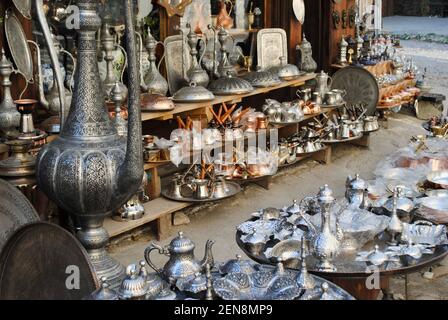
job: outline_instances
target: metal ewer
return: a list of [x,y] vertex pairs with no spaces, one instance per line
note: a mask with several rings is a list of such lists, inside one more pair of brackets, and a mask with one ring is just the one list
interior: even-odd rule
[[0,76],[2,77],[1,84],[3,88],[3,99],[0,105],[0,129],[5,136],[17,136],[19,132],[15,129],[20,126],[20,114],[17,110],[16,106],[13,99],[11,95],[11,88],[12,82],[10,81],[10,77],[13,72],[13,68],[12,63],[8,60],[6,56],[3,47],[1,51],[0,68]]
[[38,155],[37,164],[37,178],[39,187],[60,207],[74,216],[79,228],[77,237],[86,248],[99,278],[105,276],[109,279],[112,288],[119,285],[125,269],[107,254],[105,249],[109,236],[103,225],[104,218],[112,214],[134,194],[140,186],[143,175],[142,141],[140,102],[139,73],[136,58],[136,46],[132,21],[132,0],[124,0],[126,15],[126,35],[128,54],[130,58],[128,77],[129,88],[128,109],[128,139],[120,137],[106,110],[102,93],[97,60],[97,45],[95,34],[102,24],[97,12],[98,0],[78,0],[80,27],[78,31],[78,67],[75,77],[75,87],[71,107],[60,137],[44,147]]
[[156,60],[157,61],[156,53],[157,45],[161,42],[157,42],[151,33],[151,31],[148,27],[148,33],[145,42],[145,47],[148,52],[149,68],[148,73],[144,77],[144,82],[141,87],[143,91],[152,94],[156,94],[164,96],[166,95],[169,89],[167,80],[161,75],[159,70],[161,62],[164,59],[162,58],[157,66]]

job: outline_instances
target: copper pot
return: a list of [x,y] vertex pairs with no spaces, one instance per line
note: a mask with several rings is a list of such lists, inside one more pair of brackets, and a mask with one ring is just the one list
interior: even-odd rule
[[400,168],[415,168],[418,166],[423,165],[427,165],[430,167],[431,171],[448,170],[448,159],[438,158],[422,157],[424,158],[417,159],[409,157],[401,157],[396,161],[396,166]]
[[151,94],[147,93],[148,94],[142,94],[141,97],[141,110],[144,111],[154,111],[158,112],[165,111],[169,111],[174,110],[175,106],[174,102],[170,99],[164,96],[155,94]]

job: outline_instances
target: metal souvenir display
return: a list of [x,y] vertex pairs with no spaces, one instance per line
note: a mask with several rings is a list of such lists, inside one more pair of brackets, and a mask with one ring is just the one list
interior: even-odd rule
[[208,90],[204,87],[195,83],[196,82],[190,82],[189,86],[183,87],[173,95],[173,102],[185,103],[202,102],[211,101],[215,99],[215,96]]
[[322,228],[320,233],[316,237],[313,242],[313,254],[319,259],[320,263],[318,266],[318,271],[331,272],[336,271],[336,267],[332,264],[332,260],[340,253],[340,240],[338,236],[333,234],[330,227],[330,209],[334,201],[332,190],[327,186],[322,187],[318,196],[318,201],[321,206],[322,218]]
[[171,111],[175,109],[175,105],[172,99],[169,98],[162,95],[150,94],[146,93],[141,95],[141,111],[156,112]]
[[427,197],[423,198],[419,201],[419,205],[418,214],[422,217],[436,223],[444,224],[448,224],[448,203],[445,197],[436,197]]
[[16,106],[11,95],[11,87],[12,83],[10,80],[10,76],[13,72],[13,68],[12,63],[8,60],[6,56],[3,47],[1,53],[0,67],[1,85],[3,89],[3,99],[0,105],[0,129],[5,136],[17,136],[18,132],[16,128],[20,126],[20,114],[17,110]]
[[123,79],[118,79],[117,78],[114,72],[114,52],[117,48],[121,50],[125,57],[125,63],[123,67],[122,74],[122,78],[127,64],[127,56],[126,52],[117,42],[117,38],[115,34],[113,34],[112,28],[106,20],[101,27],[100,38],[101,47],[104,52],[104,59],[106,63],[106,75],[104,81],[103,79],[102,87],[104,91],[104,95],[106,99],[110,98],[111,92],[116,85],[118,80],[121,87],[121,91],[123,96],[124,101],[127,97],[128,91],[126,87],[122,82]]
[[395,190],[394,193],[393,199],[393,203],[391,219],[387,228],[387,232],[391,235],[392,240],[391,238],[390,244],[394,245],[398,243],[396,239],[398,235],[402,234],[403,228],[403,224],[399,218],[397,213],[398,207],[397,209],[398,195],[398,190]]
[[[144,256],[149,266],[171,284],[175,284],[178,279],[184,278],[195,275],[198,272],[204,272],[206,264],[214,265],[214,261],[212,251],[212,247],[215,242],[210,240],[206,241],[204,258],[200,261],[196,259],[194,254],[195,244],[188,238],[184,237],[183,232],[179,232],[177,237],[172,240],[168,246],[162,247],[152,242],[149,247],[145,250]],[[163,269],[159,269],[151,260],[151,251],[157,250],[160,255],[165,255],[169,257],[169,261],[164,265]]]
[[289,81],[297,79],[299,77],[304,74],[304,73],[300,71],[296,65],[288,64],[287,62],[287,58],[285,57],[281,57],[280,60],[280,64],[270,68],[269,71],[275,74],[283,81]]
[[189,70],[191,61],[189,58],[189,53],[185,49],[187,45],[183,35],[168,36],[164,41],[165,51],[165,61],[167,74],[167,78],[169,90],[172,95],[185,85],[186,77],[187,70]]
[[267,70],[280,64],[280,58],[285,57],[286,61],[288,60],[288,55],[287,38],[286,31],[282,29],[278,28],[269,28],[258,31],[257,36],[257,59],[258,57],[257,65],[263,70]]
[[0,228],[0,252],[4,245],[14,232],[22,226],[34,222],[39,221],[39,217],[34,208],[25,196],[16,188],[4,180],[0,179],[0,192],[1,196],[0,207],[0,221],[2,221]]
[[241,255],[236,255],[236,259],[233,259],[226,262],[218,265],[218,270],[221,275],[226,275],[230,273],[239,273],[250,274],[254,272],[255,270],[255,263],[252,262],[248,260],[242,260],[242,259]]
[[140,266],[140,271],[137,265],[131,263],[126,269],[126,276],[123,280],[117,292],[120,300],[145,300],[149,289],[148,283],[146,279],[147,274],[144,266]]
[[[142,90],[150,94],[156,94],[164,96],[167,94],[169,88],[167,80],[161,75],[159,70],[163,57],[160,61],[158,66],[156,63],[157,59],[156,54],[157,45],[160,44],[164,45],[163,43],[157,42],[151,33],[151,31],[148,27],[148,33],[145,42],[145,46],[148,52],[149,68],[148,72],[144,76],[144,82],[142,85]],[[166,49],[164,46],[165,50],[164,54],[166,54]]]
[[194,275],[179,279],[176,283],[176,288],[185,293],[193,298],[202,299],[205,294],[207,290],[207,277],[203,274],[197,271]]
[[[228,32],[222,26],[217,33],[217,39],[219,42],[220,46],[221,58],[217,69],[219,76],[225,78],[229,74],[236,77],[237,73],[236,68],[231,64],[229,56],[229,52],[226,45],[230,36]],[[216,58],[217,54],[215,51],[214,55]]]
[[[0,254],[0,300],[81,300],[100,287],[87,253],[74,236],[59,226],[44,222],[36,222],[22,227],[11,235]],[[72,274],[78,269],[79,289],[73,290],[73,288],[67,285],[68,269]],[[76,269],[70,269],[69,266],[76,266]]]
[[119,300],[119,298],[117,292],[112,289],[111,289],[106,277],[101,277],[100,281],[100,285],[101,287],[90,294],[86,299],[86,300],[107,301],[112,301]]
[[359,174],[356,174],[354,178],[350,176],[347,177],[346,184],[346,191],[345,196],[349,203],[358,206],[356,207],[360,207],[364,200],[364,192],[367,188],[368,186],[366,182],[362,179],[361,179]]
[[275,74],[269,71],[264,71],[260,68],[255,72],[250,72],[243,76],[243,80],[244,79],[250,83],[253,87],[263,87],[261,88],[274,86],[280,84],[281,82],[280,78]]
[[316,77],[317,84],[316,87],[315,92],[317,92],[322,98],[325,97],[326,93],[329,92],[333,82],[332,78],[326,73],[322,70]]
[[127,122],[124,118],[121,111],[121,107],[123,104],[123,98],[125,94],[123,91],[123,88],[118,81],[115,85],[112,89],[110,93],[111,94],[110,99],[114,104],[115,106],[115,113],[114,124],[118,135],[123,137],[127,137]]
[[6,39],[13,59],[18,70],[23,74],[26,79],[27,83],[33,83],[34,79],[33,64],[33,60],[32,55],[30,49],[28,45],[26,36],[21,24],[16,15],[10,10],[5,11],[5,20],[4,22]]
[[357,256],[356,261],[362,261],[367,262],[375,266],[379,266],[383,265],[387,262],[398,262],[398,260],[395,253],[390,252],[386,251],[388,252],[381,251],[378,245],[375,245],[375,249],[369,252],[359,252]]
[[447,230],[446,226],[442,225],[436,225],[428,221],[418,221],[412,224],[403,223],[403,231],[401,236],[401,240],[409,244],[418,244],[425,245],[433,247],[435,246],[448,244],[447,234]]
[[[368,71],[362,68],[350,66],[337,71],[333,76],[332,89],[338,89],[345,90],[346,94],[345,99],[348,104],[363,104],[367,109],[366,115],[374,117],[379,100],[379,89],[378,84],[374,76]],[[357,83],[357,85],[353,87],[353,83]]]
[[298,64],[299,69],[307,73],[312,73],[316,71],[317,67],[317,62],[313,59],[312,52],[312,48],[311,44],[306,38],[305,34],[303,34],[303,39],[301,45],[298,45],[296,48],[300,56],[299,62],[300,60],[299,66]]
[[35,173],[35,164],[36,160],[34,156],[30,155],[28,151],[33,143],[29,141],[19,140],[11,140],[4,143],[9,147],[9,151],[10,155],[8,159],[0,160],[0,176],[5,177],[11,178],[16,177],[33,176]]
[[281,241],[271,248],[268,248],[264,253],[267,258],[274,261],[281,259],[286,267],[295,266],[299,265],[299,261],[301,260],[301,250],[299,250],[300,246],[301,246],[301,242],[295,239],[285,240]]
[[247,81],[243,79],[235,77],[229,72],[226,77],[223,77],[213,81],[210,83],[208,88],[213,94],[221,96],[246,94],[254,90],[253,86]]
[[400,211],[405,213],[408,214],[413,210],[415,206],[412,200],[408,198],[407,197],[404,193],[402,188],[400,186],[396,186],[394,191],[393,189],[392,192],[397,195],[387,200],[385,204],[383,206],[387,211],[392,212],[393,210],[394,205],[396,205],[396,209],[400,212]]
[[59,138],[46,145],[39,154],[37,161],[37,178],[39,187],[59,206],[75,216],[80,228],[77,235],[81,242],[87,248],[98,277],[107,276],[113,288],[118,284],[124,271],[123,267],[109,256],[105,249],[109,236],[102,225],[104,218],[108,216],[137,191],[143,178],[142,137],[141,128],[139,75],[136,60],[136,52],[135,37],[132,22],[132,1],[125,0],[126,34],[129,61],[128,76],[129,89],[128,106],[128,141],[118,135],[104,105],[99,76],[96,51],[97,44],[95,34],[101,25],[101,21],[97,14],[98,0],[78,0],[80,23],[78,47],[79,67],[75,76],[75,88],[71,107],[67,120]]
[[343,35],[338,45],[339,51],[339,55],[337,63],[344,65],[347,64],[347,52],[348,44]]
[[185,26],[190,29],[189,33],[187,35],[187,41],[190,48],[191,64],[190,68],[187,72],[187,78],[189,83],[193,82],[203,87],[207,87],[209,83],[209,77],[206,71],[202,69],[201,64],[202,66],[202,61],[204,54],[207,52],[204,50],[202,55],[203,56],[199,57],[199,53],[197,49],[198,43],[199,41],[203,41],[203,38],[199,39],[198,35],[194,31],[189,23]]
[[310,290],[315,288],[316,284],[316,282],[313,276],[311,276],[308,272],[306,260],[307,255],[306,250],[306,246],[304,237],[302,237],[301,242],[301,250],[300,254],[301,258],[301,266],[300,273],[296,280],[297,283],[299,287],[306,290]]

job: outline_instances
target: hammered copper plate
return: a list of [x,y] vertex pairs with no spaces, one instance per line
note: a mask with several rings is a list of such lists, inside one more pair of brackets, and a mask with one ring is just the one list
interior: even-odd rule
[[7,240],[17,229],[26,224],[39,221],[39,217],[34,208],[25,196],[15,187],[4,180],[0,179],[0,251],[1,251]]
[[29,20],[31,20],[31,4],[32,6],[31,0],[13,0],[13,2],[18,11],[22,14],[22,16]]
[[344,98],[347,104],[351,105],[360,104],[364,104],[367,109],[366,115],[371,116],[375,115],[379,99],[379,89],[378,84],[374,76],[370,72],[363,68],[351,66],[348,66],[336,72],[333,77],[332,85],[332,89],[338,89],[345,90],[347,94]]
[[14,299],[27,300],[79,300],[84,298],[100,287],[88,255],[86,251],[74,236],[67,231],[56,225],[44,222],[37,222],[23,227],[16,231],[13,236],[9,239],[0,255],[0,299],[10,300]]
[[25,77],[28,82],[31,82],[33,79],[33,63],[32,56],[27,40],[25,33],[20,22],[15,14],[9,10],[5,14],[5,20],[4,20],[6,40],[7,40],[11,53],[13,59],[15,63],[17,68]]

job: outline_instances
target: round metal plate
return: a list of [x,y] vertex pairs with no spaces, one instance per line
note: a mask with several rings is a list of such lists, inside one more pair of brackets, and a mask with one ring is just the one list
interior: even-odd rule
[[339,89],[344,90],[348,93],[344,98],[347,104],[351,105],[358,104],[364,104],[367,109],[366,115],[371,116],[375,115],[376,110],[379,100],[379,89],[377,81],[371,73],[363,68],[351,66],[348,66],[336,72],[333,77],[332,89]]
[[5,22],[4,20],[6,38],[11,52],[12,57],[18,69],[25,77],[28,82],[31,82],[33,79],[33,63],[32,56],[27,40],[25,33],[20,22],[15,14],[9,10],[5,14]]
[[162,195],[168,199],[175,201],[182,202],[200,203],[213,202],[229,198],[234,196],[240,192],[242,191],[241,187],[238,183],[228,182],[227,181],[227,186],[230,190],[230,191],[225,197],[219,198],[215,198],[213,197],[208,199],[200,200],[192,197],[190,198],[185,197],[181,198],[175,197],[169,192],[169,189],[165,188],[166,189],[162,190]]
[[26,224],[39,221],[39,217],[34,208],[25,196],[15,187],[4,180],[0,179],[0,251],[1,251],[7,240],[17,229]]
[[31,20],[31,0],[13,0],[13,2],[18,11],[23,15],[26,19]]
[[13,236],[9,239],[0,255],[0,299],[45,300],[79,300],[84,298],[100,287],[87,253],[73,235],[56,225],[44,222],[38,222],[23,227],[15,232]]

